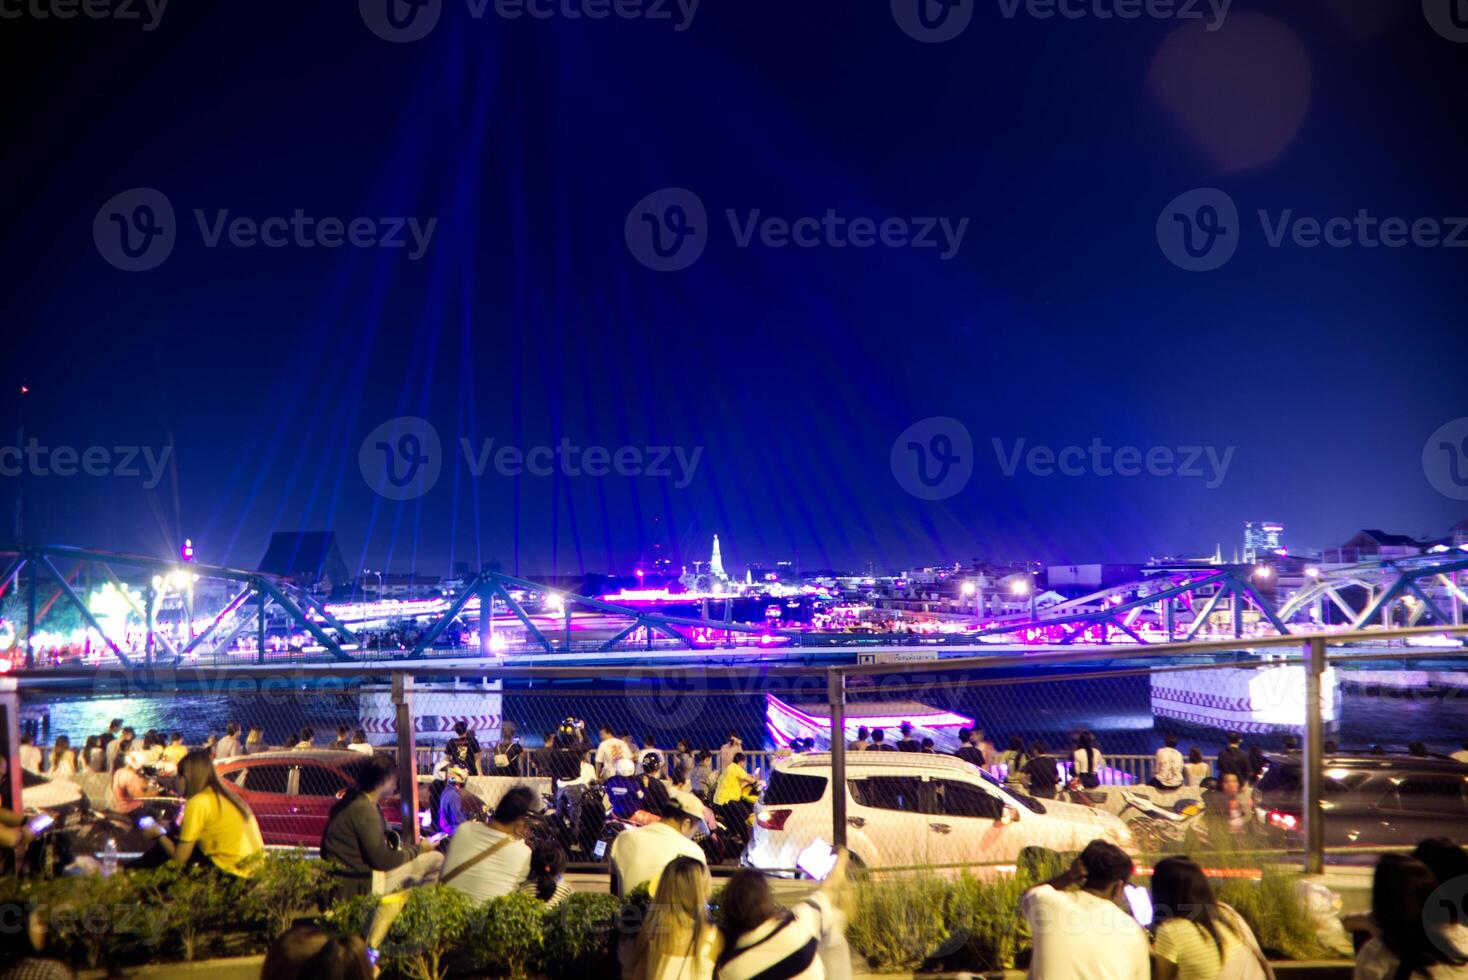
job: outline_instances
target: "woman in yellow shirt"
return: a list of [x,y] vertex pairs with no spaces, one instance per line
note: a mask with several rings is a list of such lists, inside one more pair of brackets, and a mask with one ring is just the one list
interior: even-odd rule
[[246,860],[264,851],[264,845],[257,821],[248,807],[217,774],[208,749],[190,751],[178,765],[186,800],[178,839],[176,843],[155,826],[148,831],[149,836],[157,839],[172,861],[179,864],[201,863],[240,877],[248,877],[251,871]]

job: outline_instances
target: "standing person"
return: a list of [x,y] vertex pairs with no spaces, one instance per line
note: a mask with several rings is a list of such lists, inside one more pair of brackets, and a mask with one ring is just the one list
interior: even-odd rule
[[885,740],[885,731],[881,728],[874,728],[871,733],[872,743],[870,751],[896,751],[894,746],[887,744]]
[[1170,734],[1165,737],[1163,746],[1157,749],[1154,759],[1154,776],[1147,782],[1151,787],[1164,791],[1170,791],[1178,789],[1184,785],[1183,756],[1177,748],[1178,739],[1176,735]]
[[103,737],[105,757],[105,770],[110,773],[116,769],[116,757],[119,751],[121,742],[125,739],[130,740],[134,734],[131,728],[124,727],[120,719],[113,719]]
[[1230,906],[1217,901],[1202,868],[1192,860],[1181,856],[1167,858],[1156,863],[1151,886],[1154,913],[1153,980],[1216,980],[1226,970],[1231,977],[1272,977],[1272,973],[1249,926]]
[[[920,753],[925,754],[937,754],[934,741],[931,737],[924,737],[921,742]],[[810,748],[808,739],[806,748]]]
[[615,764],[620,759],[632,760],[631,748],[623,741],[617,738],[609,726],[603,725],[599,731],[600,739],[595,750],[594,763],[599,778],[607,779],[615,772]]
[[1004,785],[1011,790],[1023,793],[1028,785],[1026,767],[1029,761],[1020,736],[1012,736],[1008,747],[1001,756],[1000,762],[1006,769]]
[[1209,777],[1212,767],[1204,759],[1199,749],[1195,746],[1190,748],[1187,760],[1183,767],[1184,777],[1184,785],[1190,788],[1202,786],[1203,780]]
[[449,843],[439,881],[465,894],[477,904],[515,891],[531,875],[532,851],[526,842],[540,809],[538,797],[530,788],[521,786],[510,789],[497,804],[488,824],[473,822],[461,824]]
[[897,751],[910,752],[919,752],[921,743],[914,737],[912,724],[908,721],[904,721],[899,725],[900,737],[897,743]]
[[214,749],[215,758],[222,760],[233,758],[243,754],[243,747],[240,737],[240,726],[235,722],[228,722],[225,729],[225,735],[216,742]]
[[958,758],[981,769],[987,764],[983,753],[978,747],[976,733],[970,728],[961,728],[958,733],[959,747],[954,754]]
[[263,736],[263,729],[257,725],[250,727],[245,742],[243,754],[255,754],[267,751],[268,747]]
[[610,849],[611,893],[622,898],[645,882],[654,894],[658,892],[660,878],[668,864],[682,855],[705,865],[706,858],[701,847],[690,838],[703,822],[703,803],[689,794],[671,792],[668,805],[657,822],[625,831],[615,838]]
[[472,776],[479,776],[479,742],[467,722],[454,722],[454,737],[443,745],[443,756],[449,760],[449,766],[457,766]]
[[850,976],[850,952],[844,937],[845,918],[838,905],[847,880],[848,852],[838,849],[836,863],[820,888],[792,909],[782,909],[775,901],[766,877],[757,871],[743,870],[730,877],[721,902],[725,947],[718,968],[719,980],[772,980],[779,977],[800,980]]
[[1073,775],[1085,789],[1094,789],[1100,785],[1100,772],[1105,763],[1104,757],[1096,746],[1093,734],[1088,731],[1083,731],[1077,737],[1075,749],[1072,754]]
[[1146,934],[1130,914],[1124,890],[1135,869],[1131,858],[1113,844],[1093,840],[1063,873],[1024,892],[1021,905],[1033,937],[1033,952],[1029,970],[1030,980],[1149,980],[1151,972]]
[[300,731],[294,748],[298,750],[304,750],[313,748],[314,732],[310,727],[303,727]]
[[1408,980],[1419,975],[1435,980],[1461,980],[1468,977],[1468,953],[1453,943],[1445,931],[1434,927],[1441,910],[1432,907],[1430,899],[1440,884],[1429,867],[1416,858],[1397,854],[1385,854],[1379,859],[1373,878],[1371,919],[1376,934],[1358,951],[1354,973],[1355,980]]
[[707,750],[699,750],[695,755],[695,766],[690,778],[692,792],[701,797],[711,798],[716,789],[718,777],[712,766],[712,753]]
[[1024,767],[1024,771],[1027,778],[1030,795],[1037,798],[1054,799],[1059,781],[1058,765],[1057,760],[1047,755],[1043,743],[1037,741],[1031,744],[1029,758]]
[[19,762],[22,769],[36,774],[42,773],[43,755],[41,749],[34,744],[34,737],[28,732],[20,736]]
[[430,843],[415,845],[405,843],[390,834],[379,802],[397,791],[397,771],[388,761],[374,757],[361,765],[356,789],[332,807],[320,847],[321,857],[341,865],[335,897],[339,899],[371,893],[373,872],[384,872],[384,894],[437,880],[444,858]]
[[159,844],[173,862],[180,865],[201,864],[238,877],[248,877],[252,871],[247,859],[264,852],[264,844],[256,818],[249,808],[218,774],[207,750],[199,749],[187,753],[178,765],[185,801],[177,844],[164,834],[163,827],[155,825],[144,833]]
[[513,723],[506,721],[503,726],[500,739],[496,742],[492,750],[492,765],[488,767],[487,775],[506,776],[512,777],[519,774],[520,759],[523,754],[523,747],[518,738]]
[[668,766],[670,776],[677,768],[681,766],[685,775],[692,772],[695,762],[689,739],[681,738],[675,742],[675,748]]
[[101,736],[93,735],[87,737],[82,750],[79,765],[80,771],[102,772],[105,764],[105,755],[102,745]]
[[975,730],[974,737],[975,745],[983,756],[985,767],[992,767],[998,763],[998,753],[994,744],[986,736],[984,730]]
[[572,894],[574,890],[563,880],[567,861],[565,852],[556,841],[545,840],[539,843],[532,850],[529,874],[526,881],[519,886],[518,891],[531,895],[548,908],[554,908]]
[[1221,751],[1217,758],[1217,776],[1221,782],[1225,774],[1232,773],[1236,775],[1241,785],[1248,782],[1253,770],[1248,755],[1242,748],[1242,735],[1235,732],[1228,735],[1226,748]]
[[51,753],[49,772],[52,779],[69,779],[75,776],[77,771],[76,754],[70,747],[69,738],[64,735],[58,735],[55,739]]
[[718,755],[719,759],[719,767],[721,771],[729,766],[736,754],[742,754],[743,750],[742,739],[736,730],[730,730],[726,742],[720,747]]
[[723,936],[714,924],[709,910],[710,880],[706,864],[691,857],[680,856],[674,859],[662,870],[645,920],[636,937],[630,972],[631,980],[712,980],[723,949]]
[[847,748],[848,751],[867,751],[870,747],[870,729],[866,726],[859,726],[856,739],[850,743]]
[[345,750],[349,744],[349,737],[350,733],[348,727],[344,725],[338,725],[336,732],[336,738],[328,747],[334,750]]
[[655,745],[655,737],[651,734],[644,736],[641,758],[644,764],[650,755],[656,758],[658,766],[658,771],[664,773],[668,771],[667,759],[665,753]]
[[370,756],[374,755],[374,748],[368,741],[365,731],[360,728],[354,730],[351,740],[347,746],[347,750]]

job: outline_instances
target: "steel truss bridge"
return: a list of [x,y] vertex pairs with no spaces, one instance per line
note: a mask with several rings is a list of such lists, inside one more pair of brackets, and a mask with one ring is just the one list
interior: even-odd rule
[[[0,546],[0,669],[120,663],[122,667],[265,663],[316,659],[348,662],[419,659],[444,653],[438,642],[477,623],[477,654],[491,658],[505,653],[580,654],[711,648],[859,650],[876,647],[975,648],[990,644],[1155,643],[1358,631],[1379,626],[1462,625],[1468,594],[1460,584],[1468,556],[1458,551],[1311,570],[1300,587],[1276,603],[1254,566],[1212,565],[1160,568],[1145,577],[1019,615],[946,623],[947,633],[838,633],[785,629],[732,621],[732,600],[707,599],[701,617],[676,616],[580,595],[500,573],[483,572],[452,597],[397,614],[414,624],[410,641],[386,647],[372,643],[360,621],[330,610],[329,603],[288,578],[242,569],[62,546]],[[72,608],[83,626],[62,643],[46,627]],[[1340,623],[1325,624],[1327,603]],[[295,645],[280,638],[291,634],[309,641]],[[476,652],[459,646],[457,657]]]

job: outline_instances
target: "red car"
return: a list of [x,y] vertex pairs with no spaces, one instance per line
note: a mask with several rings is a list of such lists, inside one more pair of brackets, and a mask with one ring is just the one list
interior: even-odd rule
[[[315,848],[319,846],[332,807],[356,785],[358,772],[369,757],[352,751],[322,749],[270,751],[216,761],[216,771],[234,787],[256,815],[265,844]],[[400,825],[399,801],[396,796],[380,801],[381,811],[393,827]]]

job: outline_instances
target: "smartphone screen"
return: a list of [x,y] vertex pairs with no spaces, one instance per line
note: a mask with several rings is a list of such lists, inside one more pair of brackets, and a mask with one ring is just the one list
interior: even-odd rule
[[27,825],[31,833],[35,835],[39,835],[54,824],[55,819],[52,815],[43,813],[36,816]]
[[595,843],[593,854],[599,860],[604,857],[606,852],[606,842],[600,840]]
[[796,867],[816,880],[824,880],[828,877],[836,862],[837,856],[831,845],[818,837],[796,857]]
[[447,838],[449,835],[445,833],[438,833],[429,836],[427,840],[431,843],[435,844]]
[[139,829],[146,830],[150,829],[156,826],[156,821],[153,817],[145,815],[141,817],[137,820],[137,825]]
[[1153,919],[1153,908],[1149,891],[1144,887],[1140,886],[1126,885],[1124,891],[1134,918],[1142,927],[1149,927]]

